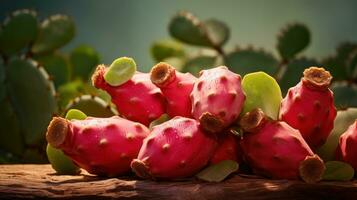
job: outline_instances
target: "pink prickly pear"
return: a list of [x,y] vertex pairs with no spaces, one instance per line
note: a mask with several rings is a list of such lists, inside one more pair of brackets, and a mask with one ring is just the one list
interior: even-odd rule
[[336,109],[334,104],[332,91],[328,88],[331,82],[332,77],[329,72],[322,68],[310,67],[303,72],[304,76],[297,85],[289,89],[286,97],[282,101],[280,110],[279,119],[284,121],[294,128],[299,130],[305,140],[313,150],[324,144],[333,127],[334,120],[336,116]]
[[171,117],[179,116],[188,117],[192,117],[191,110],[191,103],[189,95],[192,91],[194,83],[197,78],[192,75],[193,74],[187,73],[183,73],[176,71],[173,67],[166,63],[161,62],[154,66],[151,71],[151,81],[158,87],[159,87],[166,98],[167,102],[167,114]]
[[337,149],[337,157],[338,159],[348,163],[356,170],[357,170],[357,156],[356,158],[357,152],[357,121],[355,121],[340,137],[339,141],[339,145]]
[[227,160],[232,160],[237,162],[240,163],[242,162],[242,156],[240,151],[239,153],[239,147],[238,138],[235,136],[231,134],[226,134],[228,135],[225,135],[221,138],[219,138],[219,144],[210,160],[210,163],[213,164],[219,163],[220,161]]
[[201,131],[198,122],[192,119],[181,117],[176,117],[159,125],[153,127],[151,134],[145,139],[138,156],[131,164],[132,169],[140,178],[161,179],[174,179],[192,176],[207,164],[215,149],[217,144],[216,140],[214,136],[208,135]]
[[138,122],[148,126],[150,122],[158,118],[165,113],[165,100],[159,88],[156,87],[150,80],[150,74],[146,73],[136,72],[130,80],[121,85],[117,86],[112,86],[107,83],[104,79],[104,75],[107,69],[104,65],[99,65],[96,70],[92,77],[92,83],[96,88],[103,89],[111,95],[112,101],[116,106],[120,114],[126,118],[130,120]]
[[280,121],[275,121],[268,119],[260,109],[255,109],[245,114],[240,121],[240,125],[246,133],[241,140],[241,147],[245,156],[246,161],[249,163],[255,173],[265,176],[278,179],[296,179],[300,177],[305,181],[309,183],[316,182],[320,180],[325,169],[323,161],[316,155],[313,152],[297,130],[291,127],[287,123]]
[[226,66],[222,66],[206,70],[200,71],[200,76],[195,83],[193,90],[191,94],[192,112],[195,119],[199,120],[203,129],[208,132],[215,133],[221,132],[225,128],[235,121],[239,115],[242,109],[245,97],[241,87],[241,76],[229,71]]
[[133,159],[137,157],[144,138],[149,134],[149,130],[141,124],[124,119],[117,116],[109,118],[96,118],[88,117],[84,120],[73,120],[69,121],[59,117],[54,117],[48,127],[46,137],[47,141],[54,147],[62,150],[67,155],[80,167],[86,170],[90,173],[105,176],[116,176],[121,175],[130,171],[130,164]]

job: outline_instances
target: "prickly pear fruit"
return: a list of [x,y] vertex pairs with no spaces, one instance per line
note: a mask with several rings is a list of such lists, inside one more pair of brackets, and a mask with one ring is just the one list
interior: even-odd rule
[[221,132],[225,128],[237,119],[242,109],[245,98],[241,85],[241,76],[228,70],[228,68],[224,66],[214,68],[201,71],[199,79],[195,82],[193,90],[191,94],[192,112],[195,119],[199,120],[203,129],[208,132],[215,133]]
[[286,123],[281,121],[274,121],[270,119],[259,109],[255,109],[245,114],[240,121],[240,125],[246,133],[241,140],[240,144],[246,160],[250,165],[255,173],[272,178],[283,179],[298,179],[300,177],[305,181],[309,183],[316,182],[321,180],[325,167],[323,161],[316,155],[312,151],[299,132],[299,131],[293,128]]
[[302,136],[312,149],[316,149],[324,144],[333,127],[334,120],[336,116],[336,109],[334,105],[333,95],[332,91],[328,88],[331,82],[332,77],[329,72],[322,68],[310,67],[303,72],[304,76],[297,85],[289,89],[286,97],[282,101],[279,115],[279,119],[286,122],[292,127],[299,130]]
[[54,117],[48,127],[46,137],[49,144],[55,148],[61,149],[68,156],[80,167],[86,170],[90,173],[105,176],[116,176],[121,175],[130,171],[130,164],[132,160],[137,157],[144,138],[149,134],[149,130],[141,124],[137,123],[116,116],[109,118],[95,118],[89,117],[84,120],[73,120],[69,121],[59,117]]
[[337,152],[337,157],[338,159],[350,164],[356,171],[357,169],[357,156],[356,158],[357,150],[357,121],[355,121],[340,137],[339,141],[339,145],[336,152]]
[[156,86],[160,88],[165,97],[167,101],[167,109],[166,107],[167,112],[170,117],[180,116],[187,117],[192,117],[191,110],[191,103],[189,95],[192,91],[194,83],[197,78],[189,73],[182,73],[175,70],[175,68],[168,64],[163,62],[160,62],[152,68],[151,73],[151,80]]
[[240,152],[237,151],[239,150],[238,143],[238,138],[232,134],[228,134],[221,138],[219,138],[219,142],[217,147],[213,155],[210,160],[211,165],[212,164],[215,164],[220,162],[224,160],[232,160],[238,162],[236,163],[240,163],[242,160],[241,161],[241,156],[239,156]]
[[138,122],[148,126],[150,122],[158,118],[165,113],[165,100],[159,88],[156,87],[150,80],[150,74],[146,73],[136,72],[130,80],[121,85],[117,86],[111,86],[105,81],[103,76],[108,69],[103,65],[99,65],[96,70],[92,77],[92,82],[95,87],[104,90],[110,94],[112,99],[112,102],[116,105],[117,109],[121,115],[130,120]]
[[214,135],[206,135],[200,128],[199,124],[196,120],[183,117],[176,117],[159,125],[153,127],[151,134],[145,139],[138,156],[131,164],[131,168],[139,177],[149,179],[174,179],[188,177],[193,175],[199,171],[203,167],[207,164],[216,147],[217,143]]

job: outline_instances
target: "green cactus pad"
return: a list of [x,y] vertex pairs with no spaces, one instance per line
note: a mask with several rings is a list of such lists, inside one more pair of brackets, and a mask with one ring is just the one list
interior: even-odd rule
[[8,152],[4,151],[3,152],[0,148],[0,164],[7,164],[20,163],[21,161],[19,157],[18,156],[14,156],[14,155]]
[[349,108],[347,109],[338,111],[334,122],[334,127],[326,141],[324,145],[317,149],[317,153],[325,162],[328,161],[335,160],[335,157],[336,149],[338,145],[340,136],[346,131],[348,127],[354,123],[357,118],[357,108]]
[[337,109],[342,109],[350,107],[357,107],[357,85],[353,84],[350,84],[346,82],[336,82],[332,84],[331,88],[334,94],[334,103]]
[[305,58],[298,58],[300,59],[295,59],[290,62],[289,63],[286,67],[285,71],[281,74],[279,78],[279,82],[281,89],[283,92],[283,94],[286,94],[287,90],[292,87],[299,83],[305,69],[310,67],[311,66],[320,66],[316,60]]
[[62,151],[53,147],[49,144],[47,144],[46,153],[47,153],[47,157],[52,167],[57,173],[57,174],[64,175],[75,175],[80,173],[80,168],[79,168],[74,164],[72,160],[67,157]]
[[153,43],[150,49],[151,54],[153,58],[156,62],[161,62],[168,58],[173,57],[183,57],[185,54],[182,44],[171,40],[160,40],[162,41],[157,41]]
[[293,58],[308,46],[310,42],[310,32],[308,28],[304,25],[302,24],[296,23],[294,24],[290,24],[285,27],[278,36],[278,41],[277,48],[279,53],[282,58],[288,60]]
[[25,10],[18,10],[12,13],[5,21],[3,27],[0,31],[0,52],[5,55],[11,55],[18,52],[22,49],[26,47],[36,39],[37,32],[38,28],[38,23],[36,17],[37,15],[35,11],[31,10],[23,9]]
[[0,60],[0,101],[1,101],[5,98],[6,94],[5,77],[6,79],[5,70],[5,66]]
[[53,15],[48,18],[41,23],[38,35],[36,40],[32,47],[32,52],[35,54],[41,54],[52,51],[63,46],[69,42],[73,38],[75,34],[75,27],[74,23],[70,17],[63,15]]
[[348,78],[349,76],[347,72],[347,68],[345,64],[345,61],[341,62],[343,61],[337,58],[338,57],[334,57],[330,56],[332,57],[328,57],[322,60],[321,62],[324,68],[330,72],[333,77],[334,82],[335,81],[338,81],[343,80]]
[[176,70],[181,71],[183,70],[184,66],[186,61],[185,58],[179,57],[170,57],[163,60],[163,62],[165,62],[169,64],[175,68]]
[[237,49],[229,53],[228,54],[225,58],[225,63],[227,67],[234,72],[243,75],[253,72],[259,71],[263,71],[271,75],[275,73],[277,71],[278,63],[278,62],[274,56],[262,50],[257,50],[250,48],[246,49]]
[[155,120],[154,120],[150,123],[149,128],[151,129],[155,126],[163,123],[169,120],[170,120],[170,118],[168,114],[162,114],[160,117]]
[[81,111],[77,109],[70,109],[66,114],[65,118],[69,120],[75,119],[79,120],[83,120],[87,118],[87,115]]
[[23,152],[25,147],[24,140],[23,136],[21,135],[20,124],[20,123],[12,106],[10,102],[9,103],[9,99],[6,98],[0,101],[0,149],[9,152],[18,156],[22,155]]
[[45,152],[41,149],[41,150],[35,148],[31,148],[31,147],[26,149],[22,156],[22,161],[20,162],[24,163],[41,164],[49,163],[47,161]]
[[49,80],[49,76],[43,68],[39,67],[37,63],[31,60],[27,60],[15,58],[9,62],[7,69],[7,87],[9,96],[14,109],[18,117],[21,127],[21,131],[23,132],[26,144],[36,144],[43,139],[43,134],[45,133],[47,126],[56,110],[57,110],[54,87],[52,81]]
[[356,50],[352,52],[349,57],[347,61],[347,69],[348,73],[350,76],[351,77],[355,79],[356,77],[357,79],[357,50]]
[[84,95],[75,99],[67,106],[66,110],[75,109],[81,110],[82,112],[86,113],[86,115],[94,117],[110,117],[116,115],[118,115],[117,111],[110,105],[105,102],[105,101],[98,97],[89,95]]
[[357,43],[346,42],[342,42],[336,49],[336,56],[341,62],[345,62],[350,56],[351,53],[357,50]]
[[61,85],[69,81],[70,75],[70,68],[67,60],[64,55],[63,55],[59,53],[52,53],[52,54],[36,56],[33,58],[37,60],[39,64],[43,66],[50,76],[54,83],[57,89],[60,85]]
[[113,62],[105,73],[104,78],[107,83],[112,86],[118,86],[126,82],[131,79],[131,77],[135,74],[136,70],[136,65],[135,61],[131,58],[127,57],[122,57],[113,61]]
[[239,167],[238,163],[234,161],[230,160],[225,160],[216,164],[209,166],[201,171],[196,176],[198,179],[203,180],[209,182],[221,182],[231,174],[237,171]]
[[169,31],[172,36],[177,39],[185,43],[198,46],[217,47],[221,46],[228,40],[229,34],[229,29],[224,23],[217,20],[209,20],[205,22],[202,22],[192,14],[187,12],[180,12],[171,19],[169,26]]
[[99,63],[100,61],[100,57],[97,51],[91,47],[86,45],[80,45],[73,50],[70,55],[70,61],[72,68],[72,79],[76,79],[79,78],[85,81],[88,80],[94,69]]
[[198,56],[191,58],[188,59],[184,65],[182,69],[182,72],[189,72],[195,76],[198,76],[200,71],[206,69],[212,68],[218,66],[217,61],[218,57],[214,55],[198,55]]
[[325,165],[326,169],[322,178],[322,180],[337,181],[348,181],[354,178],[354,169],[347,163],[342,162],[338,161],[328,161],[330,162],[326,162]]
[[262,109],[265,114],[275,120],[278,118],[278,115],[282,98],[282,94],[279,86],[275,79],[267,74],[263,72],[254,72],[244,76],[242,82],[242,87],[246,97],[243,108],[242,115],[256,108]]

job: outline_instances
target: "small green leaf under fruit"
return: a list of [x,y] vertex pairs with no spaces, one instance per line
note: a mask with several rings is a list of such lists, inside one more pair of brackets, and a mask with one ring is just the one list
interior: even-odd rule
[[302,24],[298,23],[293,24],[287,26],[287,27],[283,29],[278,38],[278,42],[277,47],[280,54],[283,59],[287,59],[288,60],[294,58],[297,54],[303,50],[309,45],[310,41],[310,32],[306,26]]
[[83,120],[87,118],[87,115],[81,111],[77,109],[71,109],[67,111],[65,118],[69,120],[75,119],[79,120]]
[[32,47],[32,52],[35,54],[41,54],[45,53],[50,52],[65,45],[74,37],[75,33],[75,27],[74,23],[70,17],[63,15],[53,15],[48,18],[41,23],[39,31],[37,38]]
[[351,180],[354,176],[354,169],[348,163],[337,161],[329,161],[325,163],[326,170],[325,171],[322,179],[324,180],[339,181],[347,181]]
[[131,58],[127,57],[122,57],[117,59],[110,65],[109,69],[105,72],[104,77],[105,80],[109,85],[114,86],[118,86],[126,82],[132,78],[136,71],[136,65],[135,61]]
[[169,40],[160,40],[162,41],[157,41],[153,43],[150,50],[152,56],[156,62],[161,62],[168,58],[175,57],[183,57],[185,54],[183,47],[181,43]]
[[258,71],[263,71],[269,74],[273,75],[277,70],[278,66],[278,62],[273,55],[270,54],[262,50],[258,50],[247,48],[249,49],[237,49],[229,53],[225,56],[225,63],[227,67],[234,72],[243,76],[244,75],[248,73],[250,73]]
[[240,165],[236,162],[231,160],[225,160],[218,163],[207,167],[197,174],[196,175],[197,178],[208,182],[220,182],[222,181],[229,176],[229,175],[238,170],[239,166]]
[[169,120],[170,118],[168,114],[162,114],[160,117],[154,120],[150,123],[149,128],[151,129],[155,126],[163,123]]
[[46,153],[47,153],[47,157],[52,167],[58,174],[63,175],[75,175],[80,173],[80,168],[77,167],[72,161],[72,160],[63,153],[62,150],[54,148],[49,144],[47,144]]
[[282,101],[282,96],[280,88],[278,84],[274,78],[263,72],[254,72],[244,76],[242,82],[242,87],[244,92],[246,96],[246,99],[244,103],[242,114],[250,111],[256,108],[262,109],[265,114],[273,119],[277,119],[280,107],[281,99]]

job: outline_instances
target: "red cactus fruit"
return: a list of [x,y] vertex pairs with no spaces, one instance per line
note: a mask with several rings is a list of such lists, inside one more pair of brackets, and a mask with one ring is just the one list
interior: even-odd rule
[[109,93],[112,99],[112,102],[116,105],[117,109],[121,115],[130,120],[141,123],[147,126],[151,123],[150,122],[158,118],[165,113],[165,100],[159,88],[154,85],[150,80],[150,74],[146,73],[136,72],[132,78],[128,81],[121,85],[117,86],[112,86],[107,83],[104,79],[104,75],[107,69],[104,65],[99,65],[96,70],[92,77],[92,81],[93,85],[97,88],[102,89]]
[[90,173],[105,176],[118,176],[130,172],[130,164],[133,159],[137,157],[144,138],[149,134],[149,129],[139,123],[133,122],[116,116],[109,118],[95,118],[89,117],[84,120],[73,120],[69,121],[63,118],[57,117],[53,118],[48,127],[46,137],[47,141],[54,147],[62,150],[67,155],[80,167],[86,170]]
[[207,164],[215,149],[217,144],[216,140],[213,135],[207,135],[200,130],[199,124],[196,120],[182,117],[176,117],[159,125],[153,127],[151,134],[145,139],[138,156],[131,164],[132,169],[140,178],[155,179],[174,179],[188,177],[193,175],[199,171],[203,167]]
[[336,116],[336,109],[334,104],[332,91],[328,88],[331,82],[332,77],[329,72],[322,68],[310,67],[303,72],[304,76],[297,85],[289,89],[286,97],[282,101],[279,116],[280,120],[284,121],[294,128],[299,130],[302,136],[312,149],[316,149],[324,144],[333,127],[334,120]]
[[274,121],[266,117],[262,110],[258,109],[255,109],[245,114],[240,121],[240,124],[246,134],[244,134],[240,144],[246,160],[252,168],[255,173],[272,178],[279,179],[297,179],[300,177],[306,182],[311,183],[319,181],[321,178],[325,169],[323,161],[316,155],[313,152],[297,130],[293,128],[286,123],[281,121]]
[[180,116],[187,117],[192,117],[191,110],[191,102],[189,96],[192,91],[194,83],[197,78],[189,73],[182,73],[175,70],[175,68],[164,62],[160,62],[152,68],[151,73],[151,80],[156,86],[160,88],[166,99],[167,103],[166,109],[167,113],[170,117]]
[[238,138],[235,136],[231,134],[227,134],[220,138],[219,141],[218,145],[213,155],[210,160],[210,163],[213,164],[219,163],[220,161],[227,160],[231,160],[235,161],[239,163],[243,161],[242,160],[241,152],[239,152],[239,145]]
[[230,71],[224,66],[214,68],[201,71],[199,79],[195,82],[193,90],[191,94],[192,112],[195,119],[199,120],[203,129],[208,132],[215,133],[219,133],[237,119],[242,109],[245,97],[241,87],[241,76]]
[[357,170],[357,156],[356,158],[357,152],[357,121],[355,121],[340,137],[339,141],[339,145],[337,149],[337,155],[338,159],[348,163],[356,170]]

